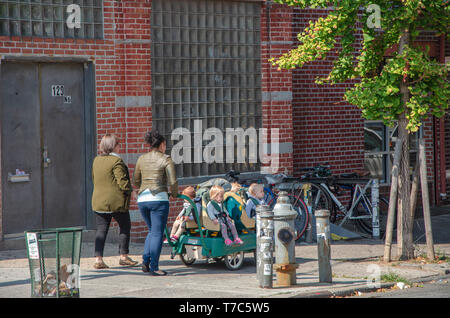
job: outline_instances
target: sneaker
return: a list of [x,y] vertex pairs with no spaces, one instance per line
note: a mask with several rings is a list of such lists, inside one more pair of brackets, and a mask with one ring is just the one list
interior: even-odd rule
[[96,269],[108,269],[109,267],[102,261],[100,262],[95,262],[94,267]]
[[142,263],[142,270],[145,274],[146,273],[150,272],[149,265],[150,264],[146,264]]
[[232,241],[230,239],[226,239],[225,241],[225,245],[229,246],[232,245]]
[[126,266],[134,266],[139,263],[138,262],[131,259],[132,258],[127,257],[125,260],[121,259],[120,258],[119,265]]
[[240,238],[236,238],[234,241],[235,245],[236,244],[242,245],[244,243]]
[[150,271],[150,275],[155,276],[166,276],[167,274],[167,272],[162,270],[159,270],[155,271]]
[[172,236],[170,239],[171,242],[176,243],[178,241],[178,237],[176,236]]

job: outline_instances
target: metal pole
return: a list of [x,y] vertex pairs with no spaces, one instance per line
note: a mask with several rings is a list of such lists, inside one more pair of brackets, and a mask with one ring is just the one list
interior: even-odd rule
[[273,213],[268,205],[261,205],[256,208],[256,213],[257,217],[256,221],[257,229],[257,244],[256,248],[257,262],[257,278],[259,282],[259,286],[262,288],[273,288],[273,244],[274,226]]
[[328,210],[315,210],[316,224],[317,234],[318,254],[319,276],[319,281],[322,282],[331,283],[332,281],[331,256],[330,239],[330,231],[329,218],[330,214]]
[[378,239],[380,238],[380,233],[379,212],[379,180],[377,179],[373,179],[372,182],[371,194],[372,204],[372,234],[373,238]]
[[307,212],[309,217],[308,219],[308,223],[305,235],[305,242],[308,243],[312,243],[313,241],[313,220],[312,222],[313,216],[312,210],[311,189],[311,183],[307,183],[303,185],[304,197],[304,201],[307,206],[308,210]]
[[430,208],[428,187],[427,178],[426,159],[424,138],[419,139],[419,150],[420,172],[421,188],[423,208],[423,213],[426,237],[427,251],[427,256],[429,260],[434,260],[435,255],[433,241],[432,229],[430,213]]

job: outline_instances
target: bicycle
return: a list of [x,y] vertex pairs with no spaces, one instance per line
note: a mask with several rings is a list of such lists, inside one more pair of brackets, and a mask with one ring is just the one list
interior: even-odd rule
[[[336,176],[332,176],[329,165],[319,165],[312,168],[303,168],[302,171],[310,171],[301,177],[302,182],[309,182],[311,185],[311,200],[312,210],[321,209],[326,209],[330,211],[330,221],[341,227],[347,220],[354,220],[357,227],[364,234],[372,234],[373,229],[372,218],[373,216],[371,194],[369,191],[372,179],[363,179],[357,173],[343,174]],[[379,210],[379,214],[380,236],[383,236],[385,230],[389,205],[389,200],[383,196],[379,196],[378,204]],[[349,200],[345,206],[338,197],[342,194],[342,190],[350,191]]]
[[278,192],[283,190],[287,192],[293,209],[297,212],[297,216],[294,221],[295,240],[299,240],[304,234],[308,226],[309,218],[308,208],[302,198],[298,194],[291,191],[287,188],[286,189],[280,188],[280,184],[291,183],[295,183],[299,179],[286,176],[282,174],[272,175],[261,174],[258,179],[254,177],[246,179],[239,177],[240,173],[235,171],[230,171],[227,175],[227,179],[232,182],[239,182],[243,188],[249,187],[251,183],[264,183],[264,201],[273,209],[277,201],[278,196]]

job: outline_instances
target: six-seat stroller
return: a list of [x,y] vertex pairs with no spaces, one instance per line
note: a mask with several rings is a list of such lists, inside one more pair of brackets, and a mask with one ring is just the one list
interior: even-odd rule
[[[228,191],[231,187],[227,181],[219,178],[216,178],[206,185],[199,185],[196,198],[192,200],[185,195],[179,194],[178,198],[186,200],[193,206],[193,220],[186,221],[186,230],[175,243],[168,240],[168,244],[172,247],[172,258],[178,255],[183,263],[188,266],[192,265],[197,259],[206,259],[223,260],[226,266],[230,270],[238,270],[243,266],[245,253],[252,253],[254,257],[256,253],[256,243],[255,220],[248,218],[245,212],[245,204],[239,196]],[[240,237],[244,243],[241,245],[235,244],[230,246],[226,246],[220,232],[220,224],[214,224],[206,212],[206,206],[209,201],[209,186],[221,183],[225,190],[224,205],[226,211],[234,221]],[[227,207],[234,207],[230,214]],[[168,237],[169,230],[166,227],[166,237]],[[239,209],[241,213],[236,213]]]

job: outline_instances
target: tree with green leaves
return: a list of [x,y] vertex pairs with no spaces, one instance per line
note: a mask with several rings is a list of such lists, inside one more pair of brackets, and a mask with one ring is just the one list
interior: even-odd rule
[[[414,41],[421,31],[433,31],[438,36],[447,35],[450,18],[450,0],[278,0],[274,0],[278,3],[298,6],[302,8],[326,8],[328,15],[311,22],[298,36],[299,46],[270,61],[280,69],[301,68],[304,64],[326,58],[328,53],[337,51],[338,55],[328,76],[315,78],[317,84],[329,85],[354,80],[355,84],[343,94],[345,100],[361,109],[363,117],[370,120],[382,120],[388,127],[398,123],[398,141],[401,145],[398,187],[398,204],[397,241],[400,259],[409,259],[414,257],[412,233],[413,218],[410,205],[410,197],[411,185],[409,173],[409,133],[416,132],[429,115],[440,117],[444,115],[449,102],[450,91],[447,79],[448,68],[429,57],[428,51],[414,45]],[[394,55],[385,60],[387,50],[395,49]]]

